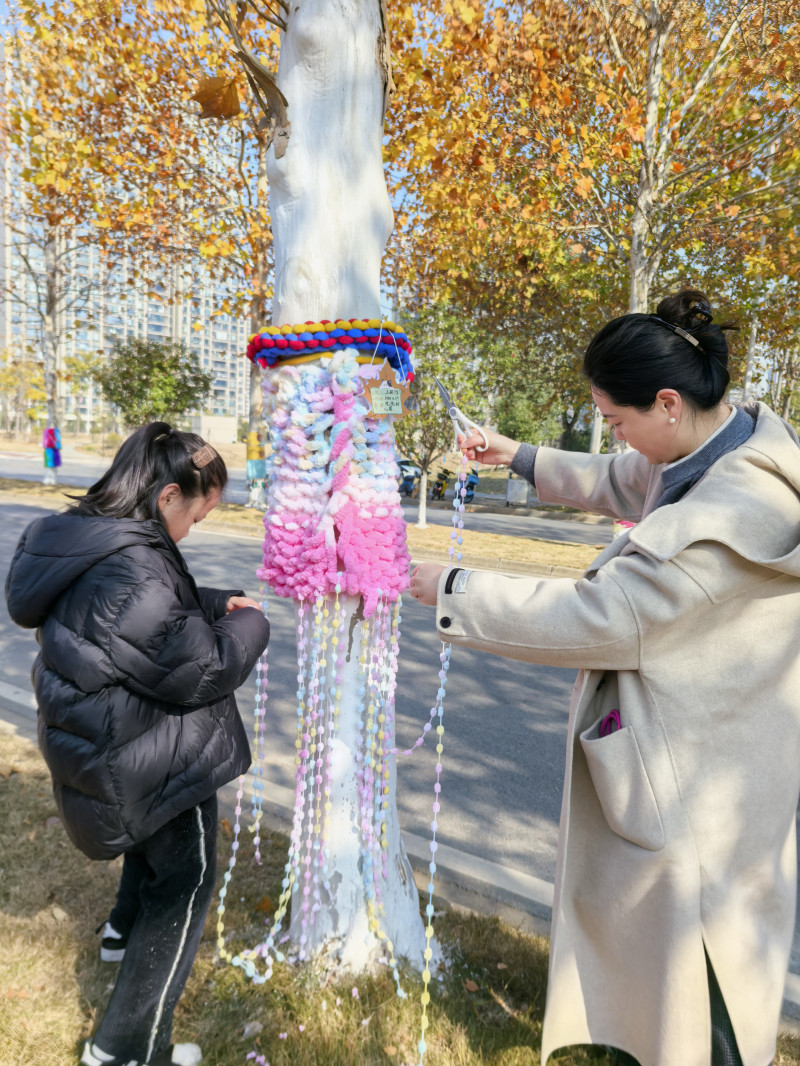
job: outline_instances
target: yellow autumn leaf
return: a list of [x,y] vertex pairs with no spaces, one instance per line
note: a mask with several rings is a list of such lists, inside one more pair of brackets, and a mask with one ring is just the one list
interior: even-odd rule
[[214,118],[228,119],[233,118],[241,112],[241,108],[237,82],[236,78],[227,78],[216,76],[202,78],[198,88],[191,98],[201,105],[201,118]]

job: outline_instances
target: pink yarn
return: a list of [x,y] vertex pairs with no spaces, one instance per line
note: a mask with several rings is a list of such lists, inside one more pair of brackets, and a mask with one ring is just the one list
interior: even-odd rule
[[352,352],[341,352],[315,366],[284,367],[264,379],[265,402],[272,415],[273,441],[265,531],[263,564],[258,573],[281,596],[304,600],[333,594],[338,582],[343,593],[363,596],[367,617],[374,613],[381,595],[385,601],[395,601],[408,586],[410,561],[405,540],[405,526],[397,485],[398,471],[389,419],[369,419],[355,360]]

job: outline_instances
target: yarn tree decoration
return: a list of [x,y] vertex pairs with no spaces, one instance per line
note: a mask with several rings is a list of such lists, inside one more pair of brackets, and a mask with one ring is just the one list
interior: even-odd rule
[[[218,912],[218,950],[256,982],[268,980],[275,959],[281,959],[282,924],[291,903],[294,948],[299,959],[307,959],[318,939],[317,923],[331,906],[334,861],[330,853],[331,819],[342,815],[336,796],[337,766],[343,749],[354,756],[358,808],[350,817],[365,904],[367,930],[390,965],[401,993],[394,937],[385,927],[384,889],[390,878],[389,801],[394,764],[394,700],[399,647],[400,595],[408,586],[410,561],[406,544],[390,418],[370,416],[361,377],[381,369],[357,364],[355,351],[346,349],[314,365],[285,366],[264,375],[265,408],[272,428],[272,450],[267,462],[268,489],[263,560],[258,576],[279,596],[293,599],[297,605],[298,658],[296,720],[295,804],[290,846],[278,907],[264,942],[231,956],[224,941],[225,900],[239,848],[242,786],[240,782],[231,859],[221,891]],[[253,796],[256,833],[260,822],[266,678],[266,663],[257,672],[256,733]],[[342,741],[339,725],[347,658],[356,683],[356,736]],[[347,624],[347,598],[361,601],[360,647]],[[419,956],[425,953],[425,943],[417,942]]]
[[[307,959],[318,917],[330,901],[334,868],[328,848],[344,671],[350,639],[344,595],[362,596],[365,628],[358,656],[357,741],[355,753],[358,803],[354,816],[369,932],[382,945],[400,996],[404,997],[394,942],[384,929],[383,887],[387,880],[389,859],[387,819],[392,761],[396,755],[411,755],[434,729],[436,759],[422,965],[421,1013],[418,1066],[424,1066],[433,948],[434,885],[444,732],[443,707],[450,660],[450,644],[440,645],[437,695],[422,734],[413,746],[403,751],[393,747],[395,695],[399,647],[401,593],[408,587],[409,558],[405,544],[389,418],[370,417],[353,351],[338,353],[318,366],[284,368],[264,381],[266,406],[273,423],[273,448],[268,464],[268,506],[265,518],[264,562],[258,574],[279,595],[296,600],[298,649],[294,818],[279,902],[263,942],[232,955],[227,949],[224,924],[225,902],[239,850],[244,779],[238,785],[232,852],[218,898],[218,952],[257,984],[268,981],[289,937],[282,928],[289,906],[300,936],[294,937],[297,959]],[[257,667],[253,783],[253,835],[257,862],[262,811],[267,673],[266,655]],[[466,464],[464,459],[456,493],[449,556],[451,563],[461,561]]]

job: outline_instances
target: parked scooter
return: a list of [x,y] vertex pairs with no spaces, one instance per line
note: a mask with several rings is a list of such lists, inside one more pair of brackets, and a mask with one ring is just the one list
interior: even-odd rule
[[399,492],[409,498],[416,498],[419,493],[419,488],[417,475],[412,471],[406,471],[403,475],[399,485]]
[[475,490],[479,480],[477,470],[477,468],[474,468],[467,477],[464,484],[465,491],[464,498],[464,503],[470,503],[473,501]]
[[447,487],[448,480],[451,475],[450,470],[442,469],[437,476],[434,482],[431,492],[431,500],[445,499],[444,498]]

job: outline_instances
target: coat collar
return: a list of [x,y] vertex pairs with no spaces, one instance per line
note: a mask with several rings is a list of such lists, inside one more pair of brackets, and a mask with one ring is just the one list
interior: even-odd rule
[[[618,555],[637,550],[662,562],[671,559],[693,543],[714,542],[729,547],[746,560],[800,577],[800,448],[795,432],[762,402],[746,405],[756,422],[754,433],[745,444],[720,458],[680,501],[648,511],[638,525],[612,542],[593,563],[590,572],[594,572]],[[647,500],[655,502],[661,480],[661,467],[655,467]]]

